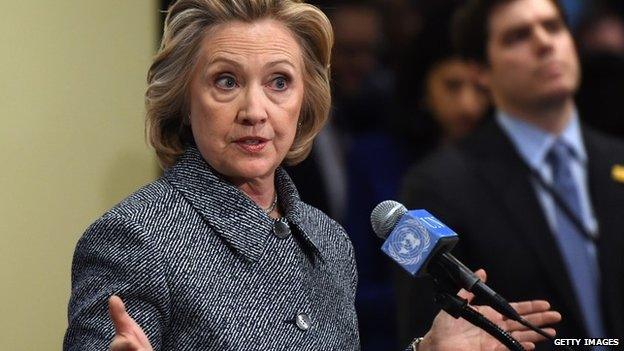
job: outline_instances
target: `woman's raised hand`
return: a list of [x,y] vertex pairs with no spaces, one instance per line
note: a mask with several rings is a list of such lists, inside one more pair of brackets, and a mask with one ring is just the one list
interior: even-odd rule
[[136,322],[126,311],[123,301],[117,296],[113,295],[108,299],[109,314],[115,328],[115,335],[110,345],[110,351],[152,351],[153,349],[147,337],[140,326]]
[[[508,350],[501,343],[482,330],[474,326],[462,318],[456,319],[442,310],[436,317],[431,328],[418,348],[424,351],[451,351],[476,350],[489,351],[494,350],[499,351]],[[471,306],[511,335],[519,341],[526,350],[533,350],[536,342],[544,340],[544,337],[517,322],[507,319],[489,306]],[[512,307],[525,319],[535,326],[540,327],[556,323],[561,320],[561,316],[558,312],[550,310],[550,304],[546,301],[534,300],[521,302],[511,303]],[[475,296],[463,289],[458,295],[470,302]],[[485,282],[486,276],[485,271],[480,270],[475,273]],[[555,335],[555,331],[552,327],[542,329],[550,335]]]

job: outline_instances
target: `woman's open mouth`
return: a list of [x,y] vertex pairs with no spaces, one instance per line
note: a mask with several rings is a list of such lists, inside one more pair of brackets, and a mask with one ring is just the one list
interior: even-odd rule
[[262,151],[267,144],[269,140],[264,138],[258,137],[246,137],[235,140],[235,142],[240,148],[249,153],[257,153]]

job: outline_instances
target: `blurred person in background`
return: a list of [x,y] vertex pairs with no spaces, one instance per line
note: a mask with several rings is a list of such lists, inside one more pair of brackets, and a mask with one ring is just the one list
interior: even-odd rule
[[619,56],[624,56],[624,18],[613,9],[604,5],[596,5],[588,11],[586,16],[581,23],[577,32],[577,38],[581,55],[597,53],[608,53]]
[[[621,232],[624,225],[624,145],[581,124],[574,100],[580,78],[578,54],[559,2],[555,0],[469,0],[457,15],[453,32],[460,55],[479,64],[496,109],[495,117],[459,143],[442,149],[416,166],[406,175],[402,198],[408,208],[425,208],[456,231],[462,238],[453,252],[470,267],[489,267],[492,289],[509,299],[544,298],[550,300],[565,316],[558,335],[565,338],[601,337],[620,338],[624,337],[624,266],[620,257],[624,249],[624,237]],[[422,321],[431,320],[431,284],[426,281],[416,281],[403,272],[398,283],[398,303],[408,311],[400,317],[401,331],[414,333],[427,327]],[[552,349],[547,345],[538,345],[543,349]]]
[[386,67],[382,61],[382,51],[385,44],[382,19],[378,5],[370,1],[345,0],[334,1],[327,10],[335,32],[335,46],[332,56],[333,119],[337,126],[348,136],[356,133],[372,131],[383,125],[389,107],[393,105],[394,83],[395,78],[392,71]]
[[[320,133],[319,139],[333,132],[340,148],[329,149],[323,154],[314,152],[321,149],[322,144],[317,143],[311,156],[327,160],[329,154],[339,155],[344,176],[343,199],[345,203],[342,221],[353,242],[359,274],[359,287],[356,296],[356,309],[360,318],[361,344],[363,350],[397,349],[392,286],[386,273],[389,264],[379,252],[379,243],[372,233],[368,218],[376,200],[369,198],[371,188],[363,180],[376,169],[385,169],[384,177],[376,177],[375,190],[386,192],[398,182],[401,171],[396,169],[395,163],[397,152],[386,148],[389,144],[384,138],[387,130],[387,121],[397,113],[394,94],[395,76],[391,69],[386,66],[383,60],[385,45],[384,18],[381,14],[382,5],[372,1],[333,1],[325,7],[333,27],[336,41],[332,57],[332,88],[333,96],[332,121],[327,129]],[[379,156],[391,161],[385,165],[375,163]],[[362,162],[369,164],[364,173],[357,167]],[[317,184],[311,184],[310,188],[318,189]],[[331,180],[335,182],[338,178],[334,176]]]
[[434,120],[439,132],[440,142],[444,144],[457,141],[469,135],[482,121],[486,116],[489,105],[489,99],[486,91],[479,81],[479,72],[477,66],[456,56],[450,56],[440,59],[433,63],[426,75],[424,83],[426,85],[422,103],[427,112]]
[[[420,10],[418,5],[423,2],[409,0],[373,0],[376,5],[383,20],[383,26],[384,40],[382,61],[398,76],[402,71],[403,59],[408,51],[409,52],[414,41],[422,29],[423,21],[427,21]],[[436,0],[435,3],[445,4],[456,0]],[[432,3],[430,0],[426,3]]]
[[[394,139],[411,141],[411,146],[400,151],[411,153],[412,157],[404,157],[404,165],[400,177],[404,177],[409,165],[416,163],[439,148],[454,144],[466,137],[489,118],[491,113],[491,105],[489,93],[483,84],[481,69],[475,62],[466,59],[456,52],[451,42],[450,24],[452,16],[461,2],[457,1],[425,2],[418,5],[424,25],[403,59],[402,70],[398,80],[398,96],[405,112],[399,129],[402,133]],[[397,313],[399,319],[398,334],[404,336],[414,331],[413,326],[402,322],[410,319],[411,309],[403,306],[402,302],[411,297],[404,297],[406,289],[400,289],[396,292],[398,299]],[[422,304],[422,310],[418,313],[433,315],[437,309],[434,304]],[[400,197],[399,190],[401,179],[397,178],[395,192],[392,198]],[[392,272],[401,276],[406,273],[395,268]],[[423,332],[426,328],[424,324],[416,328],[417,332]],[[377,197],[378,202],[385,199]]]
[[[396,338],[396,327],[393,316],[397,308],[392,280],[393,263],[383,255],[379,255],[380,243],[372,231],[368,218],[375,205],[384,200],[397,198],[400,181],[408,166],[436,147],[441,142],[452,142],[469,133],[485,116],[488,106],[488,96],[479,84],[477,66],[462,60],[452,53],[447,25],[454,3],[449,1],[415,7],[424,24],[421,31],[403,51],[406,56],[400,59],[402,69],[395,80],[399,85],[393,96],[394,104],[387,104],[383,111],[371,110],[378,121],[374,129],[353,130],[349,135],[346,161],[348,192],[348,202],[345,225],[351,236],[359,264],[360,288],[356,297],[356,307],[361,318],[362,341],[363,349],[377,350],[391,344]],[[338,26],[337,31],[357,32],[357,26]],[[348,67],[348,57],[344,57],[339,61],[338,72]],[[341,41],[337,40],[335,57],[339,58]],[[379,52],[375,61],[379,62],[384,53]],[[360,37],[351,32],[343,37]],[[350,68],[351,76],[355,76],[355,68]],[[337,91],[341,80],[336,78]],[[359,84],[368,84],[359,79]]]
[[586,123],[604,132],[624,139],[624,108],[621,103],[624,99],[624,19],[614,6],[603,2],[594,2],[593,6],[588,10],[580,25],[576,34],[578,39],[583,73],[583,79],[577,97],[577,101],[580,114]]
[[451,44],[449,28],[451,17],[460,2],[456,1],[443,1],[441,2],[424,2],[418,7],[424,24],[403,60],[402,69],[399,79],[398,96],[405,111],[411,118],[405,118],[403,129],[412,130],[414,134],[410,137],[419,139],[422,144],[428,143],[430,148],[434,148],[441,144],[457,141],[466,136],[487,117],[490,105],[488,93],[482,83],[478,65],[464,59],[456,53]]
[[332,83],[333,97],[332,118],[319,134],[309,157],[297,166],[288,169],[303,198],[329,214],[331,218],[343,223],[347,220],[348,188],[348,172],[346,160],[353,135],[378,129],[384,122],[382,116],[392,103],[393,85],[393,74],[381,62],[381,44],[383,40],[382,21],[378,9],[371,1],[344,1],[316,2],[322,10],[327,13],[333,26],[336,40],[332,56]]

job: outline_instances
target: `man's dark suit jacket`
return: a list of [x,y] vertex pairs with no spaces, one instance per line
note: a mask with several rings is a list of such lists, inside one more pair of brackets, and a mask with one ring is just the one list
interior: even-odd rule
[[[556,326],[559,337],[580,338],[586,336],[570,280],[525,165],[513,145],[493,119],[467,139],[455,146],[446,147],[410,170],[405,178],[402,200],[408,209],[425,208],[459,234],[460,242],[452,252],[471,269],[485,268],[488,274],[488,284],[510,301],[545,299],[563,315],[563,321]],[[602,281],[602,295],[605,320],[609,337],[624,338],[624,184],[611,174],[614,165],[624,165],[624,144],[585,128],[581,130],[588,155],[588,186],[592,203],[599,225],[599,237],[597,244]],[[431,282],[411,278],[406,272],[397,272],[400,333],[403,342],[427,329],[436,311],[432,301],[433,288]],[[551,349],[549,345],[542,343],[537,349]]]

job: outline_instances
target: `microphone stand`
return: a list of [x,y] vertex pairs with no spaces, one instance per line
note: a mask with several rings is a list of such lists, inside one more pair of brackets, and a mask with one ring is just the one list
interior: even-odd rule
[[461,298],[456,295],[453,285],[449,280],[435,278],[434,281],[436,289],[436,295],[434,300],[437,305],[456,319],[461,317],[475,326],[483,330],[496,339],[512,351],[526,351],[519,342],[508,333],[470,306],[468,304],[467,300]]
[[[436,292],[450,296],[439,296],[440,300],[455,304],[460,304],[460,301],[450,302],[449,299],[460,299],[455,295],[459,286],[472,285],[472,292],[477,296],[484,299],[486,304],[488,304],[500,313],[510,319],[518,322],[529,329],[539,334],[548,340],[554,343],[555,338],[533,325],[518,314],[509,304],[506,300],[483,284],[480,285],[470,281],[467,283],[459,284],[457,280],[461,281],[466,275],[457,274],[457,267],[464,266],[451,255],[449,257],[442,255],[442,259],[437,262],[432,262],[429,267],[430,274],[434,281],[436,288]],[[561,346],[560,348],[567,351],[575,351],[569,346]],[[455,260],[456,264],[447,264],[451,260]],[[487,330],[479,326],[493,336],[496,337]],[[464,267],[466,271],[469,269]],[[468,318],[461,316],[467,320]],[[469,320],[473,325],[473,322]]]

